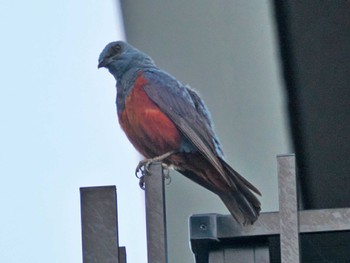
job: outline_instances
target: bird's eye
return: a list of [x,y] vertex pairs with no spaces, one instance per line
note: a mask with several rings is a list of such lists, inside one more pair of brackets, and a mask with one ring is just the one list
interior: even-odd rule
[[117,44],[113,46],[112,49],[114,54],[116,54],[120,52],[121,50],[121,45],[119,44]]

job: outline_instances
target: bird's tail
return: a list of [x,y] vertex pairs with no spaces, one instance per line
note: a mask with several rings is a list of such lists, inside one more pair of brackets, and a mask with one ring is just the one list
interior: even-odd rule
[[228,209],[234,218],[243,225],[252,224],[256,221],[259,215],[261,209],[261,205],[258,199],[255,194],[262,195],[257,188],[256,188],[250,183],[245,179],[228,164],[225,161],[221,160],[226,173],[229,178],[233,183],[234,187],[231,192],[218,194],[221,199]]

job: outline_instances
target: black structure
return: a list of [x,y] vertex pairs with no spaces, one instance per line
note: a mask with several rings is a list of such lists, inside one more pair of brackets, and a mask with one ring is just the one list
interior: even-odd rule
[[[293,139],[298,163],[298,173],[301,189],[301,209],[313,209],[342,208],[350,206],[350,102],[350,15],[350,1],[342,0],[338,1],[324,0],[296,1],[290,0],[282,1],[274,0],[275,13],[276,17],[283,69],[287,91],[288,106]],[[350,240],[350,232],[335,234],[304,236],[301,243],[305,254],[317,259],[308,262],[348,262],[350,258],[348,240]]]
[[307,209],[315,209],[349,207],[350,201],[350,102],[350,1],[315,0],[301,1],[287,0],[283,1],[275,0],[274,4],[287,93],[289,113],[291,123],[293,140],[296,152],[300,180],[302,188],[302,208]]

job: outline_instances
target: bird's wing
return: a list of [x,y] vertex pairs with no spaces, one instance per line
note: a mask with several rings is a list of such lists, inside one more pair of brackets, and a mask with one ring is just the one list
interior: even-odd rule
[[222,155],[220,146],[215,136],[210,119],[209,113],[206,108],[204,103],[194,91],[183,85],[167,74],[161,71],[151,71],[143,73],[148,82],[143,88],[151,100],[174,122],[177,127],[183,134],[198,150],[216,169],[223,177],[228,184],[231,184],[229,179],[227,178],[223,167],[218,156]]
[[217,137],[214,132],[214,129],[209,110],[207,108],[203,101],[199,96],[194,90],[187,86],[188,87],[188,91],[197,110],[198,114],[199,114],[203,117],[206,122],[210,127],[207,132],[210,133],[210,137],[212,138],[214,147],[215,147],[215,151],[219,157],[223,159],[223,155],[224,155],[219,141]]

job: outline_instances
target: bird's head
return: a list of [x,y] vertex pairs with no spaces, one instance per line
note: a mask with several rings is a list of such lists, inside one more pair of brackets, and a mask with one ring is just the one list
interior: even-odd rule
[[116,79],[120,78],[125,72],[132,68],[141,68],[153,65],[154,66],[152,59],[147,55],[141,52],[126,42],[120,41],[110,43],[104,48],[99,57],[98,64],[98,68],[105,67],[114,75]]

